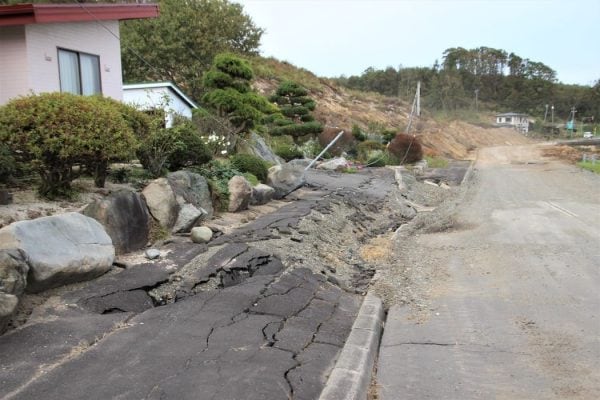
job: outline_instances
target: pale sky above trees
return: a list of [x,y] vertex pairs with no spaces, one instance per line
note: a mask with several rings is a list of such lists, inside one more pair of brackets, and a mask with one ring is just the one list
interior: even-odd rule
[[564,83],[591,84],[600,78],[600,0],[232,0],[241,4],[257,25],[266,30],[262,38],[261,55],[272,56],[310,70],[320,76],[357,75],[370,66],[377,68],[405,66],[431,66],[437,58],[441,62],[443,50],[453,47],[474,48],[484,46],[502,49],[545,64],[556,70],[558,80]]

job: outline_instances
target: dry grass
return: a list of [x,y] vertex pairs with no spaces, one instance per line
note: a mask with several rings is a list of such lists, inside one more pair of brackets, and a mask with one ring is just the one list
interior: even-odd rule
[[390,239],[382,237],[377,237],[372,239],[365,245],[361,247],[360,251],[360,255],[362,259],[369,263],[375,264],[387,261],[390,259],[392,252],[392,244]]
[[570,146],[564,145],[551,146],[553,147],[545,148],[542,152],[543,156],[568,161],[572,163],[575,163],[581,160],[583,154],[579,150]]

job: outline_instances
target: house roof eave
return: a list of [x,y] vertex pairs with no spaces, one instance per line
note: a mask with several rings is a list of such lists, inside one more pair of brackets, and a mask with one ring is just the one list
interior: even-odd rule
[[76,22],[111,20],[120,20],[154,18],[159,15],[159,6],[156,4],[88,4],[78,3],[76,4],[21,4],[6,6],[0,6],[0,26],[8,26],[45,23]]
[[170,82],[154,82],[150,83],[123,84],[123,90],[132,89],[143,89],[160,88],[165,87],[173,91],[177,96],[191,107],[195,109],[200,108],[197,104],[182,92],[177,86]]

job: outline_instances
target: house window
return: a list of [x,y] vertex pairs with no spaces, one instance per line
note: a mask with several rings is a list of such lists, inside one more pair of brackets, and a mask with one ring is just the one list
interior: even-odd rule
[[100,67],[99,56],[78,52],[61,49],[58,49],[58,57],[60,84],[61,92],[66,92],[85,95],[91,95],[101,93],[100,72]]
[[506,117],[505,120],[506,123],[512,123],[512,118],[510,117]]

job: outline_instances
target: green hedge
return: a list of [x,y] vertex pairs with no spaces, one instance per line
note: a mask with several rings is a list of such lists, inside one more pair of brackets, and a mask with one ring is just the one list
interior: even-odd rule
[[129,123],[123,116],[121,104],[114,100],[98,96],[79,96],[66,93],[45,93],[38,95],[31,95],[15,99],[0,108],[0,142],[5,143],[13,154],[19,154],[22,159],[30,163],[41,176],[40,194],[48,197],[67,196],[71,194],[71,182],[76,176],[73,167],[77,164],[85,165],[94,172],[96,184],[103,184],[107,174],[108,163],[114,161],[126,161],[132,158],[138,142]]
[[264,183],[267,179],[269,166],[268,163],[259,157],[253,155],[247,154],[236,154],[230,158],[232,167],[241,172],[245,172],[253,174],[260,181]]
[[323,128],[321,124],[317,122],[309,122],[299,125],[296,124],[283,126],[275,127],[271,130],[271,135],[278,136],[284,135],[288,135],[296,137],[311,134],[317,134],[321,132]]

